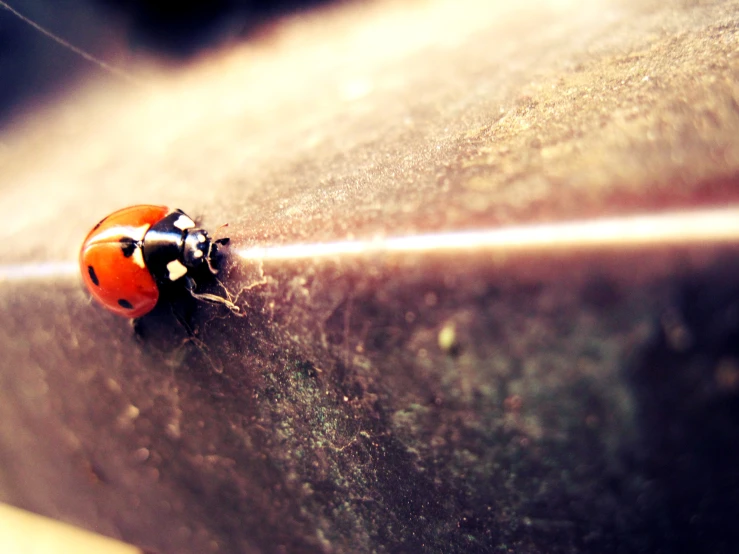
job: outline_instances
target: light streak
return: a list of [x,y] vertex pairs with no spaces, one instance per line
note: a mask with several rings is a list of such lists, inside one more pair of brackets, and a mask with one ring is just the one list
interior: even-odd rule
[[[533,251],[551,253],[622,248],[658,248],[664,246],[689,246],[719,244],[739,244],[739,206],[722,208],[606,218],[556,223],[526,225],[466,231],[458,231],[330,242],[256,246],[233,250],[243,261],[281,261],[402,254],[488,251],[510,253]],[[0,282],[27,281],[61,278],[77,278],[79,271],[78,263],[62,261],[0,265]]]
[[30,281],[59,278],[67,278],[79,276],[79,264],[75,262],[43,262],[41,263],[11,264],[5,265],[0,265],[0,283],[8,281]]
[[238,251],[238,255],[245,260],[275,261],[401,253],[429,253],[451,251],[458,252],[480,250],[511,252],[538,250],[551,252],[566,250],[647,247],[709,243],[739,243],[739,207],[608,218],[558,223],[527,225],[489,229],[422,234],[418,235],[329,242],[248,247]]

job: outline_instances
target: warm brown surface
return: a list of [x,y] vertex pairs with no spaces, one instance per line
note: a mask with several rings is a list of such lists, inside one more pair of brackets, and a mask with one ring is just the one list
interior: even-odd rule
[[[516,552],[652,551],[693,545],[731,553],[737,533],[726,522],[739,482],[734,448],[737,358],[735,250],[705,247],[507,258],[480,252],[267,264],[231,262],[224,282],[234,292],[244,287],[245,319],[201,305],[193,321],[203,342],[183,345],[185,334],[165,309],[144,322],[146,339],[137,343],[124,322],[89,305],[74,275],[32,283],[8,283],[0,297],[5,320],[0,335],[0,499],[165,552],[493,552],[504,545]],[[181,69],[130,68],[145,84],[137,88],[102,78],[16,121],[0,139],[3,264],[72,261],[89,227],[114,208],[141,202],[179,206],[211,228],[228,221],[235,248],[475,228],[739,203],[739,72],[737,2],[552,2],[494,3],[466,1],[356,3],[285,20],[250,43],[223,48]]]
[[[5,241],[23,236],[17,258],[75,259],[78,238],[105,213],[123,205],[143,202],[173,204],[206,215],[211,226],[226,220],[247,240],[341,237],[404,230],[455,228],[534,219],[550,219],[705,202],[720,203],[737,194],[733,179],[739,160],[737,141],[737,57],[733,2],[645,9],[641,3],[527,1],[514,10],[488,2],[377,3],[319,12],[279,25],[253,43],[206,55],[189,69],[161,73],[139,70],[144,88],[134,90],[119,82],[81,88],[59,105],[32,114],[4,136],[1,202],[9,216],[1,238]],[[56,230],[51,237],[32,232],[39,219]]]

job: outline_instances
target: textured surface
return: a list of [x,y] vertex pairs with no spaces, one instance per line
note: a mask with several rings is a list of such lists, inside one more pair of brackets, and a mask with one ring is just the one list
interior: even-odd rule
[[[165,552],[668,552],[687,544],[697,551],[734,552],[739,462],[736,446],[739,334],[736,247],[533,253],[500,257],[487,252],[390,255],[266,263],[230,261],[222,281],[245,308],[246,318],[201,304],[191,316],[198,339],[189,341],[167,306],[143,321],[144,341],[137,341],[124,321],[90,305],[75,276],[5,283],[0,296],[5,322],[0,331],[0,500]],[[131,88],[102,78],[17,121],[1,138],[0,203],[6,211],[0,236],[5,264],[74,260],[86,230],[108,212],[130,203],[159,203],[181,207],[213,229],[226,221],[235,247],[465,229],[737,202],[739,195],[737,3],[524,2],[515,10],[480,1],[350,5],[283,22],[254,42],[212,53],[183,69],[130,68],[146,85]]]

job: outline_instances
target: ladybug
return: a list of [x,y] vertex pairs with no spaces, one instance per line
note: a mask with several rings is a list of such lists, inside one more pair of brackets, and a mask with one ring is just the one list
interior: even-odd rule
[[137,205],[114,212],[98,223],[90,232],[82,244],[79,260],[83,280],[93,297],[107,309],[124,317],[137,318],[150,312],[158,302],[162,288],[184,279],[185,288],[196,298],[201,296],[208,300],[218,300],[230,304],[227,300],[213,295],[199,295],[195,293],[195,284],[192,274],[204,269],[214,276],[217,272],[215,263],[219,245],[227,245],[229,238],[212,240],[204,230],[197,228],[195,222],[181,210],[153,205]]

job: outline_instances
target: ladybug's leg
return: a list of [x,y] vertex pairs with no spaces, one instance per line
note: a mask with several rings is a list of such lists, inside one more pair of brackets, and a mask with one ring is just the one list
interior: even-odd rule
[[178,322],[185,330],[188,336],[188,340],[194,338],[197,334],[194,329],[191,320],[192,312],[190,309],[184,314],[177,309],[173,304],[168,305],[172,314]]
[[141,317],[136,318],[130,319],[130,323],[133,333],[137,340],[144,340],[144,331]]
[[189,320],[189,315],[184,315],[179,312],[171,305],[172,313],[178,322],[185,330],[188,335],[183,344],[188,343],[194,345],[201,354],[208,362],[216,373],[223,373],[223,368],[219,362],[212,357],[205,342],[199,338],[197,329],[193,326]]
[[228,299],[220,296],[208,293],[196,293],[196,282],[189,276],[185,276],[185,286],[186,288],[193,298],[200,300],[224,305],[233,313],[240,316],[244,315],[241,311],[240,307]]

